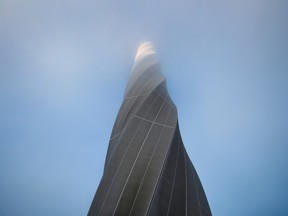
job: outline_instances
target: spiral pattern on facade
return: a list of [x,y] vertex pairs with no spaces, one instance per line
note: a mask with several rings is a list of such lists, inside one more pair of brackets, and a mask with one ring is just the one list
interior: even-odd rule
[[104,215],[142,216],[147,215],[156,216],[160,215],[193,216],[209,216],[211,213],[207,199],[198,176],[184,147],[179,130],[177,116],[177,110],[167,91],[165,78],[161,72],[157,56],[152,44],[146,41],[138,49],[130,78],[128,82],[123,101],[113,128],[107,153],[103,176],[99,185],[88,214],[89,216]]

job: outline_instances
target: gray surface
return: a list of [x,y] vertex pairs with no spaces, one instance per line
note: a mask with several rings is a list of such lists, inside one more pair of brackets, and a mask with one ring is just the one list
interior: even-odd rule
[[[88,214],[89,216],[104,215],[201,215],[212,215],[203,189],[197,174],[187,154],[182,141],[177,121],[177,109],[168,94],[164,77],[160,71],[159,63],[152,63],[144,59],[133,66],[137,71],[132,73],[131,77],[129,81],[121,107],[114,125],[107,153],[105,167],[102,179],[99,185]],[[141,67],[144,71],[138,71]]]

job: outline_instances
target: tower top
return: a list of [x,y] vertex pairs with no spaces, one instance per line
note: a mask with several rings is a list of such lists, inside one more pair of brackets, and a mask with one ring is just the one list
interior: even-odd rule
[[146,57],[146,56],[150,56],[151,55],[155,57],[155,59],[157,59],[157,55],[153,45],[151,42],[146,41],[146,42],[141,43],[139,47],[138,48],[135,58],[135,62]]

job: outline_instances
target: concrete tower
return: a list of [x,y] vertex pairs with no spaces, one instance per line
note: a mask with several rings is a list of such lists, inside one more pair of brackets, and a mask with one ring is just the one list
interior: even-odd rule
[[164,215],[187,216],[208,216],[212,214],[199,178],[184,147],[179,130],[177,118],[177,110],[167,91],[165,79],[160,69],[156,53],[151,43],[145,42],[138,48],[133,67],[120,110],[116,119],[109,143],[103,176],[92,203],[88,214],[89,216],[104,215],[142,216],[147,215],[160,216]]

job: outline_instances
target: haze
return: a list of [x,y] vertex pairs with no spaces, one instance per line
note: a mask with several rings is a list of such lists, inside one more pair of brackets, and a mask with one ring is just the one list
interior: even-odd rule
[[122,100],[138,46],[143,41],[153,42],[166,78],[169,92],[178,109],[180,129],[185,146],[203,184],[213,215],[218,216],[275,216],[288,215],[287,158],[288,146],[288,56],[287,1],[277,0],[243,0],[141,1],[43,0],[33,1],[2,0],[0,4],[0,215],[11,216],[39,216],[86,215],[102,175],[108,143],[113,124]]

